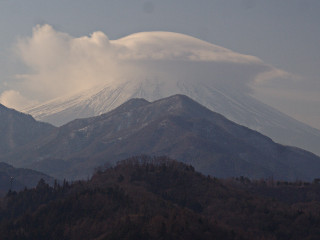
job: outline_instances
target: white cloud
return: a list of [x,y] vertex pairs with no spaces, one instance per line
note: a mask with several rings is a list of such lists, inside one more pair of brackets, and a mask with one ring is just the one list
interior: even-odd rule
[[13,108],[17,110],[21,110],[25,108],[26,107],[36,104],[37,102],[27,99],[20,94],[20,92],[13,90],[7,90],[9,91],[4,91],[0,96],[0,103],[6,106],[6,107]]
[[21,82],[11,90],[2,94],[2,98],[11,106],[19,106],[20,110],[25,103],[46,101],[72,93],[88,89],[99,84],[107,84],[115,86],[122,81],[137,81],[141,79],[157,79],[166,83],[184,81],[204,81],[209,84],[222,85],[242,91],[250,91],[249,84],[255,80],[279,77],[283,77],[285,73],[266,64],[256,57],[240,54],[224,48],[182,34],[161,32],[137,33],[118,40],[110,40],[103,32],[95,32],[91,35],[77,38],[73,37],[66,33],[58,32],[48,25],[34,27],[31,37],[19,39],[15,47],[16,53],[23,63],[29,68],[29,72],[17,76]]
[[19,40],[16,47],[16,52],[25,65],[29,67],[30,72],[26,74],[17,76],[22,80],[22,89],[27,94],[38,94],[40,99],[45,99],[57,97],[74,91],[78,91],[89,87],[96,84],[113,71],[112,54],[109,47],[109,40],[103,33],[99,32],[94,33],[89,37],[73,38],[67,34],[58,32],[48,25],[38,26],[34,28],[32,37]]

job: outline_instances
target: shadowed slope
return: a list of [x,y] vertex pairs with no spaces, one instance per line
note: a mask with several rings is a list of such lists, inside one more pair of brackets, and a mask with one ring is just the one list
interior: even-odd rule
[[123,158],[139,154],[158,155],[167,155],[187,163],[194,165],[196,169],[206,174],[222,177],[239,176],[245,176],[253,178],[268,178],[297,180],[295,179],[312,180],[320,175],[320,159],[315,155],[300,149],[276,144],[269,138],[257,132],[230,121],[221,115],[213,112],[197,103],[184,95],[175,95],[150,103],[141,99],[133,99],[110,112],[97,117],[75,120],[57,129],[51,135],[15,154],[6,157],[6,161],[10,161],[18,166],[32,167],[39,170],[60,178],[85,178],[91,174],[94,168],[107,162],[112,163]]

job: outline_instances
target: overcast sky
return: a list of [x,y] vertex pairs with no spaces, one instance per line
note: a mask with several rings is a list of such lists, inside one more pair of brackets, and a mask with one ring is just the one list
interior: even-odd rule
[[134,33],[144,31],[170,31],[186,34],[232,50],[239,53],[256,56],[272,66],[290,73],[298,77],[285,79],[276,79],[255,85],[255,96],[259,99],[297,119],[320,129],[320,9],[320,0],[197,0],[165,0],[157,1],[135,0],[57,0],[53,1],[43,0],[0,0],[0,94],[20,81],[15,76],[24,73],[28,70],[14,53],[18,41],[32,35],[32,29],[38,24],[42,25],[49,24],[58,32],[64,32],[74,37],[87,36],[96,31],[101,31],[111,39],[116,39]]

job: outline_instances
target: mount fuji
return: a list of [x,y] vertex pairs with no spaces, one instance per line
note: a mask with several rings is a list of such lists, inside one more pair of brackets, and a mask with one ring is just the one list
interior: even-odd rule
[[[267,64],[255,57],[236,53],[232,51],[192,37],[181,34],[164,32],[144,32],[130,35],[121,39],[115,40],[102,39],[112,51],[113,65],[113,71],[106,72],[101,81],[97,81],[91,86],[78,92],[56,98],[24,110],[38,120],[45,121],[60,126],[74,119],[96,116],[112,110],[131,98],[143,98],[149,101],[153,101],[176,94],[184,94],[210,109],[223,115],[237,123],[258,131],[270,137],[278,143],[300,147],[320,155],[320,131],[298,121],[263,103],[252,96],[253,91],[249,84],[271,78],[282,78],[286,73]],[[91,36],[101,45],[102,33]]]

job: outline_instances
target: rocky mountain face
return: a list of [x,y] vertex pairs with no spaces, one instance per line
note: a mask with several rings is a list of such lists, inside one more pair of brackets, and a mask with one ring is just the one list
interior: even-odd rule
[[8,153],[22,146],[40,138],[41,137],[49,134],[55,127],[47,123],[38,122],[30,115],[24,114],[15,110],[7,108],[0,104],[0,156]]
[[41,179],[45,180],[47,183],[52,184],[53,182],[53,178],[48,176],[48,175],[33,170],[21,168],[15,168],[8,164],[1,162],[0,163],[0,196],[2,196],[7,193],[10,189],[13,191],[18,191],[24,189],[25,187],[30,188],[35,187],[39,181]]
[[58,178],[87,178],[98,165],[111,164],[119,160],[130,156],[143,154],[154,155],[166,155],[192,165],[200,172],[219,177],[244,176],[252,178],[270,178],[286,180],[312,180],[320,175],[320,158],[313,154],[298,148],[285,146],[275,143],[269,138],[255,131],[239,125],[212,111],[183,95],[175,95],[151,103],[142,99],[132,99],[119,107],[107,113],[97,117],[75,120],[55,130],[45,137],[12,154],[7,155],[1,159],[18,166],[30,167],[44,172]]

